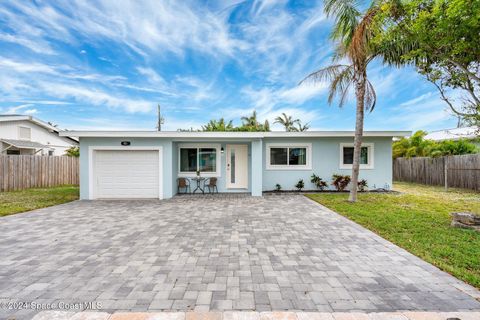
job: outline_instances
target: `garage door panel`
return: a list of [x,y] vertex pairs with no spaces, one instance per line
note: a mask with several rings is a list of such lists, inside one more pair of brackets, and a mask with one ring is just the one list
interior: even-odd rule
[[94,154],[94,198],[159,198],[159,154],[158,150],[97,150]]

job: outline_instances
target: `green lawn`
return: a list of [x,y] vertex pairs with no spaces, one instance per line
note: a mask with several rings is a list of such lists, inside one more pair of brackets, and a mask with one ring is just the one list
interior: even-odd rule
[[466,190],[453,189],[445,193],[442,188],[403,183],[395,183],[394,190],[402,192],[398,194],[383,194],[365,193],[359,195],[359,201],[354,204],[347,202],[348,194],[339,194],[325,193],[307,195],[312,199],[339,213],[373,231],[392,242],[460,279],[461,279],[480,289],[480,233],[472,230],[459,229],[450,227],[450,212],[471,211],[480,213],[480,194]]
[[77,186],[59,186],[61,187],[43,188],[36,188],[19,191],[5,192],[0,192],[0,216],[4,216],[50,206],[72,201],[78,199],[79,195],[79,190]]

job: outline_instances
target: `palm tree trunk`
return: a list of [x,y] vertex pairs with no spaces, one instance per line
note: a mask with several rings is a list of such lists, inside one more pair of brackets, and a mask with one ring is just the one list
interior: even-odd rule
[[356,105],[356,121],[354,141],[354,150],[352,170],[351,188],[348,201],[352,202],[356,202],[357,198],[358,181],[360,164],[361,147],[362,143],[363,133],[364,116],[365,86],[366,73],[365,72],[356,79],[355,83]]

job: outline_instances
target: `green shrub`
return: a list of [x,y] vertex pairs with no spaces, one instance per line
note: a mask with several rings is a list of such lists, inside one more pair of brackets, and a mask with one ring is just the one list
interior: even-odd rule
[[295,186],[299,192],[304,188],[304,183],[303,179],[300,179]]
[[367,180],[363,179],[357,182],[358,186],[358,191],[363,192],[364,190],[365,192],[368,187],[368,185]]
[[408,138],[403,138],[393,143],[393,158],[404,157],[410,158],[411,157],[437,157],[449,155],[453,155],[472,154],[477,152],[477,147],[472,143],[464,139],[456,140],[435,141],[423,139],[428,134],[424,131],[418,131]]
[[79,147],[75,146],[73,146],[64,151],[66,156],[74,157],[78,157],[80,156],[80,152]]
[[321,191],[323,191],[328,185],[326,181],[322,181],[324,180],[318,176],[314,174],[312,174],[311,179],[311,183],[313,183],[316,187],[318,189]]

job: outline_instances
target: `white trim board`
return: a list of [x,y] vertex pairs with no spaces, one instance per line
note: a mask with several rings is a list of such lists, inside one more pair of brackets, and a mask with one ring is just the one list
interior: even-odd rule
[[88,149],[88,184],[89,188],[88,193],[88,200],[95,200],[93,190],[94,190],[93,179],[93,175],[94,171],[93,166],[93,155],[94,151],[107,151],[111,150],[126,151],[153,151],[157,150],[159,154],[158,162],[159,168],[159,199],[162,200],[163,198],[163,147],[161,146],[156,147],[126,146],[89,146]]
[[[177,140],[186,139],[204,139],[208,138],[223,139],[246,139],[277,138],[290,137],[294,138],[329,137],[354,137],[355,131],[317,131],[295,132],[274,131],[268,132],[189,132],[167,131],[80,131],[60,131],[59,136],[88,137],[119,137],[123,138],[144,137],[172,138]],[[364,131],[363,137],[402,137],[411,135],[412,131]]]

